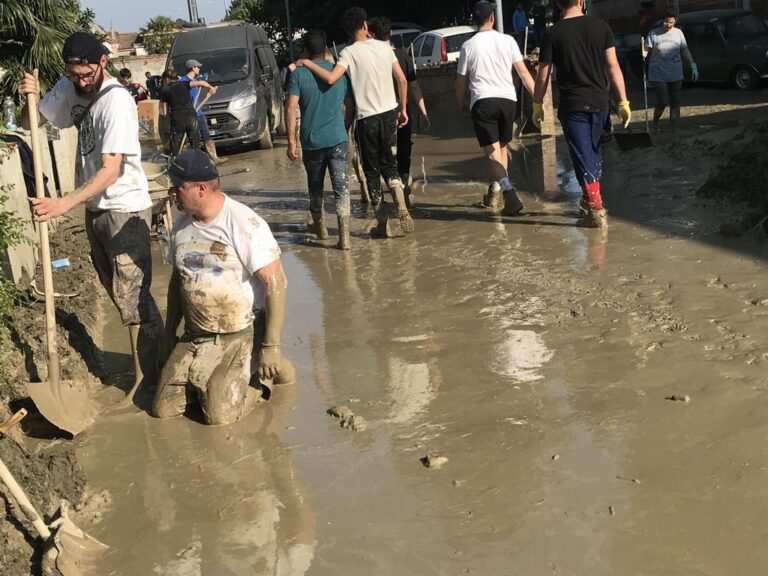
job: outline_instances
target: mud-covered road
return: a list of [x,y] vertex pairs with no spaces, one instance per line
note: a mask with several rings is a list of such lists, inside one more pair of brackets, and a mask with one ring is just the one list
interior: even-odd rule
[[[109,492],[111,503],[82,527],[113,547],[97,574],[191,576],[267,575],[572,575],[759,576],[768,567],[768,381],[766,244],[755,236],[722,237],[719,226],[732,210],[695,197],[695,193],[729,148],[720,144],[766,115],[765,91],[743,96],[730,91],[685,90],[683,145],[675,148],[663,132],[653,149],[627,154],[611,149],[606,158],[605,198],[611,218],[608,232],[573,227],[577,197],[567,159],[560,173],[561,192],[547,196],[530,190],[519,176],[527,214],[516,218],[494,217],[471,206],[483,194],[482,168],[473,139],[456,136],[460,122],[433,120],[435,132],[417,137],[414,155],[416,233],[402,239],[370,240],[358,207],[352,226],[353,246],[348,254],[313,242],[304,232],[306,201],[303,166],[286,160],[284,140],[274,150],[233,154],[225,168],[252,167],[251,173],[227,179],[224,189],[265,216],[280,242],[289,281],[290,309],[283,343],[299,374],[296,387],[277,389],[271,402],[234,427],[208,428],[188,418],[159,422],[142,413],[105,417],[77,440],[77,452],[92,490]],[[104,332],[105,363],[130,369],[125,339],[111,309],[104,309],[110,320]],[[344,430],[326,409],[343,404],[369,423],[365,431]],[[158,255],[154,293],[163,303],[167,273]],[[441,468],[427,469],[419,460],[427,454],[448,458]],[[710,107],[706,101],[739,99],[734,106]]]

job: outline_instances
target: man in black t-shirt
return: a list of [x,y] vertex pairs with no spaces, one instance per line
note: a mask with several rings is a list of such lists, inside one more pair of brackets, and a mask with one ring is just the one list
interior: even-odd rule
[[179,155],[183,146],[185,134],[189,144],[193,148],[201,148],[200,132],[196,114],[190,95],[190,82],[179,82],[178,77],[173,69],[167,69],[163,76],[163,87],[160,97],[160,101],[163,107],[163,114],[170,116],[170,132],[171,154],[173,158]]
[[583,15],[584,0],[557,0],[562,12],[562,19],[547,31],[540,55],[540,64],[535,84],[532,119],[538,127],[543,117],[542,102],[548,86],[553,64],[557,69],[557,81],[560,98],[558,115],[574,167],[576,177],[582,188],[583,194],[580,206],[583,216],[576,224],[586,227],[602,228],[607,226],[607,218],[602,202],[600,187],[602,164],[602,147],[607,143],[611,128],[609,116],[609,86],[613,86],[619,97],[619,115],[626,128],[632,116],[626,94],[623,76],[617,60],[613,34],[606,22]]
[[[397,128],[397,156],[398,172],[403,183],[407,208],[410,207],[410,198],[411,190],[410,185],[412,181],[410,174],[411,164],[413,121],[414,116],[410,105],[408,111],[408,122],[404,125]],[[392,48],[408,84],[408,91],[411,101],[416,102],[419,110],[419,117],[425,130],[429,128],[429,120],[423,97],[418,83],[414,64],[409,54],[404,50],[393,46]],[[377,40],[384,41],[389,43],[391,38],[391,21],[385,17],[375,17],[368,20],[369,33]]]

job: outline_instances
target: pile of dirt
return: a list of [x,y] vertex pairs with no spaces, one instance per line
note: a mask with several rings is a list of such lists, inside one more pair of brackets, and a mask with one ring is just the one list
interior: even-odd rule
[[[43,290],[42,271],[38,268],[38,275],[29,286],[22,286],[23,295],[14,311],[11,325],[3,343],[9,354],[0,373],[0,422],[21,406],[28,409],[31,414],[6,437],[0,438],[0,456],[27,493],[31,501],[43,515],[51,515],[57,508],[62,497],[77,505],[81,500],[86,479],[74,456],[74,449],[66,439],[40,446],[33,452],[26,447],[32,444],[26,435],[49,438],[64,435],[45,423],[28,398],[24,382],[44,380],[47,376],[47,346],[45,334],[44,298],[35,292]],[[106,376],[101,355],[91,336],[97,323],[99,310],[98,299],[103,292],[89,258],[89,247],[82,222],[64,220],[50,237],[52,259],[69,258],[70,266],[53,270],[54,290],[63,296],[56,299],[57,330],[62,379],[89,380]],[[0,484],[0,572],[5,576],[25,576],[39,573],[40,549],[36,546],[35,533],[4,486]]]
[[743,132],[718,147],[722,152],[724,160],[713,172],[697,192],[697,196],[735,203],[744,203],[764,213],[768,213],[768,183],[765,178],[768,173],[768,122],[764,122]]

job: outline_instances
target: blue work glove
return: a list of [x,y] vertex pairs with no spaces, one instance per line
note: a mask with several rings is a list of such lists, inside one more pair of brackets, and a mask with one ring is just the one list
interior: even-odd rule
[[696,63],[691,63],[690,66],[691,70],[691,74],[693,81],[698,81],[699,75],[698,67],[697,67]]

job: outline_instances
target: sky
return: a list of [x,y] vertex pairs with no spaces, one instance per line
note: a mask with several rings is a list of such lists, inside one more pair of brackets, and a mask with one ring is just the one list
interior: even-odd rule
[[[188,20],[189,14],[186,0],[79,0],[82,7],[92,9],[96,15],[95,22],[108,31],[111,25],[119,32],[136,32],[147,23],[150,18],[160,15],[167,16],[174,20],[178,18]],[[221,20],[231,0],[197,0],[198,15],[210,23]]]

